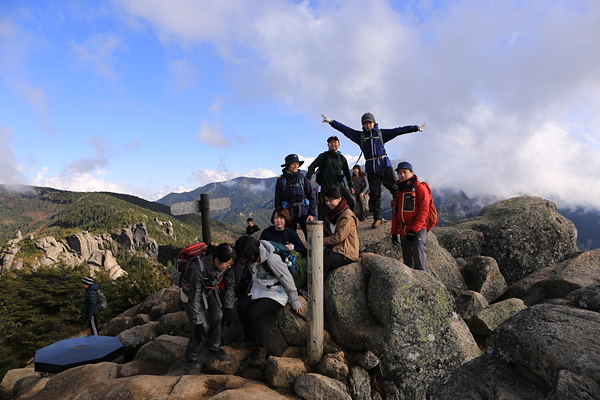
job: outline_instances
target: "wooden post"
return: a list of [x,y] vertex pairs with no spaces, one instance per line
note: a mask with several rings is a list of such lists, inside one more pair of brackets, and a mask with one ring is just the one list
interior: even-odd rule
[[323,353],[323,331],[324,327],[323,300],[323,285],[324,279],[323,256],[323,221],[315,221],[307,221],[308,235],[308,254],[307,258],[308,276],[308,308],[307,319],[309,327],[309,335],[307,349],[309,366],[313,367],[317,365],[321,358]]
[[203,242],[210,246],[211,243],[211,237],[210,214],[210,209],[209,194],[200,194],[200,209],[202,221],[202,232]]

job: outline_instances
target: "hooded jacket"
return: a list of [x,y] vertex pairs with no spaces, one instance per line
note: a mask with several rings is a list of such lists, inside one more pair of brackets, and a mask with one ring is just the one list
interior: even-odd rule
[[429,191],[425,186],[421,184],[415,174],[415,182],[412,187],[402,191],[398,190],[394,196],[393,205],[393,210],[391,232],[393,234],[399,234],[404,237],[410,231],[417,233],[422,229],[426,227],[426,221],[429,213],[430,195]]
[[[259,260],[250,264],[249,268],[252,274],[252,286],[248,295],[254,300],[262,298],[270,298],[285,306],[289,300],[294,310],[301,308],[302,306],[299,300],[297,291],[291,274],[279,255],[275,253],[274,247],[268,241],[260,240],[259,251],[260,256]],[[266,262],[268,266],[262,264]]]
[[380,129],[382,142],[377,132],[379,124],[375,124],[373,129],[369,131],[364,130],[360,131],[350,128],[337,121],[333,120],[329,123],[333,128],[339,131],[352,141],[359,145],[364,155],[366,161],[365,168],[365,173],[375,173],[383,171],[387,167],[392,166],[385,149],[384,144],[400,135],[415,132],[419,130],[419,126],[415,125],[411,125],[389,129]]
[[358,225],[358,219],[350,209],[345,209],[339,216],[336,222],[333,234],[324,238],[323,241],[323,245],[327,247],[331,247],[332,252],[339,253],[354,261],[357,261],[359,257],[359,242],[357,229]]
[[90,320],[94,316],[98,316],[99,314],[98,303],[99,305],[99,296],[97,291],[99,290],[99,285],[95,283],[86,288],[85,287],[84,302],[84,313],[86,320]]

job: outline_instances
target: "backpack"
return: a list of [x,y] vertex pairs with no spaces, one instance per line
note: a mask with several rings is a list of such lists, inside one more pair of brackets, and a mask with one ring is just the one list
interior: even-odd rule
[[193,260],[199,257],[206,252],[208,246],[204,243],[193,243],[188,245],[180,251],[176,261],[173,266],[171,273],[171,279],[174,285],[181,287],[182,285],[182,276],[188,263]]
[[422,186],[423,185],[428,189],[430,196],[429,208],[429,212],[426,221],[426,228],[428,231],[432,228],[437,225],[438,221],[438,213],[435,205],[434,200],[431,194],[431,189],[427,182],[420,182]]
[[[307,272],[306,271],[306,260],[302,258],[299,252],[289,249],[281,243],[273,241],[268,242],[273,245],[275,252],[287,266],[297,288],[302,287],[306,285]],[[270,270],[266,261],[263,264],[266,270]]]
[[98,296],[98,310],[101,311],[106,310],[107,308],[107,299],[104,293],[99,289],[97,290]]

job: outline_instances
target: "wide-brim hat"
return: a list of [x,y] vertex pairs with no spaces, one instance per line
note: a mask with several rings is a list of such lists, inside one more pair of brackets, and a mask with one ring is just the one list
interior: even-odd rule
[[299,163],[299,167],[300,166],[305,162],[299,160],[299,156],[296,154],[289,154],[285,159],[285,164],[282,164],[281,167],[287,167],[290,163],[297,162]]

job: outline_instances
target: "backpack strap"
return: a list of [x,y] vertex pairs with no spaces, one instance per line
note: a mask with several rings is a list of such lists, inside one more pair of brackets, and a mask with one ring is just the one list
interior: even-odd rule
[[365,132],[365,130],[361,131],[361,150],[362,150],[367,139],[368,140],[372,140],[376,137],[378,138],[382,146],[384,153],[382,156],[379,156],[371,158],[365,158],[366,161],[374,160],[383,158],[388,157],[386,152],[382,135],[381,128],[380,130],[379,128],[374,130],[376,134],[376,136],[371,135],[370,137],[366,137]]

